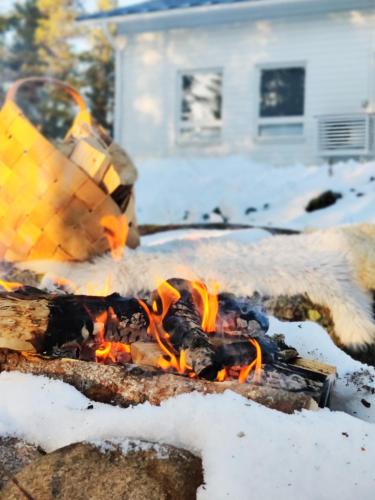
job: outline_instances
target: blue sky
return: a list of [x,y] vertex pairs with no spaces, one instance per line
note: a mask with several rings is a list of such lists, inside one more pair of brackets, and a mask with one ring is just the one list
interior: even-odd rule
[[[3,13],[9,10],[12,6],[14,4],[18,1],[20,2],[20,0],[0,0],[0,13]],[[86,6],[88,11],[95,11],[96,0],[81,0],[81,3]],[[118,2],[119,6],[123,6],[128,4],[137,3],[138,3],[142,0],[119,0]]]

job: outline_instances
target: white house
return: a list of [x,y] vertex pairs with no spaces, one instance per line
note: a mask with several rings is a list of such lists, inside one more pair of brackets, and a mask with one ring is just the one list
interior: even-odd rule
[[114,44],[116,51],[116,90],[115,137],[135,159],[239,154],[246,155],[257,161],[276,164],[309,163],[348,157],[375,158],[375,57],[375,0],[152,0],[138,4],[82,17],[81,22],[101,24],[106,30],[108,23],[116,23],[118,28]]

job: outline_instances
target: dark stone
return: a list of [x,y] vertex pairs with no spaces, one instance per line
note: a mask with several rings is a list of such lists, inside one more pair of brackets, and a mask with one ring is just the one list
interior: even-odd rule
[[38,448],[21,440],[14,438],[0,438],[0,490],[7,480],[22,469],[24,467],[42,456],[42,452],[38,450]]
[[308,213],[317,210],[326,208],[334,204],[338,199],[342,198],[342,194],[338,192],[334,192],[329,190],[322,193],[318,196],[310,200],[305,209]]
[[210,217],[209,214],[206,213],[202,215],[202,219],[205,220],[209,220]]
[[212,210],[212,214],[213,213],[220,216],[222,218],[223,222],[224,223],[228,223],[229,220],[227,216],[224,215],[220,208],[221,207],[216,207]]
[[245,215],[249,215],[251,213],[257,212],[257,208],[253,207],[248,207],[245,211]]
[[366,193],[360,192],[359,192],[355,195],[358,197],[363,197],[365,194]]
[[269,209],[270,205],[269,203],[265,203],[263,206],[264,211],[265,210]]
[[130,441],[126,447],[126,454],[119,446],[107,443],[102,451],[93,445],[80,443],[67,446],[45,456],[22,470],[11,480],[7,482],[2,491],[2,498],[9,500],[17,500],[24,498],[51,500],[73,499],[78,500],[100,500],[109,498],[127,500],[195,500],[197,488],[203,483],[203,477],[201,460],[189,452],[165,445],[158,445],[137,441]]

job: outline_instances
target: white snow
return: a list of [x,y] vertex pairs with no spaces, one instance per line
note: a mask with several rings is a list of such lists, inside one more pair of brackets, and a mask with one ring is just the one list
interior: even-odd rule
[[[339,377],[336,385],[334,405],[360,417],[356,418],[341,411],[322,410],[288,415],[260,406],[228,391],[223,395],[202,396],[196,393],[180,396],[162,403],[160,407],[153,407],[147,403],[133,408],[124,409],[93,402],[93,409],[89,409],[90,401],[69,385],[42,377],[13,373],[1,373],[0,378],[0,435],[9,435],[21,437],[50,451],[74,442],[89,441],[97,444],[109,440],[122,445],[126,453],[129,438],[165,443],[188,449],[202,457],[206,484],[199,489],[198,500],[215,500],[259,497],[265,500],[302,498],[309,500],[337,498],[351,500],[355,494],[363,500],[372,500],[375,481],[375,396],[357,392],[358,387],[353,383],[346,386],[345,375],[367,368],[354,361],[335,347],[324,330],[314,323],[282,323],[272,317],[270,333],[285,333],[288,341],[296,346],[303,355],[312,356],[338,366]],[[363,376],[371,387],[375,387],[370,379],[375,376],[375,370],[368,367],[369,375]],[[372,404],[368,410],[359,401],[363,397]]]
[[[221,222],[224,218],[212,212],[217,206],[223,215],[231,222],[244,224],[302,229],[306,227],[327,227],[339,224],[366,221],[375,221],[375,162],[358,164],[352,161],[336,164],[330,168],[326,165],[306,167],[302,165],[286,167],[275,167],[257,164],[243,157],[225,157],[223,158],[182,158],[145,161],[139,165],[139,180],[137,184],[137,209],[139,222],[163,224],[172,223]],[[344,195],[331,207],[310,213],[305,213],[305,207],[310,199],[329,189]],[[257,210],[246,215],[246,210],[252,208]],[[202,218],[208,216],[208,221]]]
[[[105,447],[107,440],[122,444],[125,453],[130,438],[170,444],[188,449],[202,457],[206,482],[198,492],[198,500],[210,500],[260,498],[264,500],[322,500],[329,499],[352,500],[353,496],[366,500],[374,499],[375,472],[375,369],[355,361],[335,346],[323,328],[313,322],[285,323],[271,318],[270,333],[283,333],[290,344],[296,347],[302,356],[317,359],[337,367],[338,375],[330,409],[286,415],[246,400],[230,392],[220,395],[189,394],[173,398],[154,408],[147,403],[133,408],[124,409],[94,402],[91,410],[89,400],[69,385],[45,378],[13,372],[0,374],[0,435],[14,435],[41,446],[48,452],[77,441],[90,441]],[[165,223],[202,222],[203,213],[210,214],[210,220],[220,221],[221,217],[210,212],[217,206],[231,222],[297,228],[334,226],[345,223],[375,220],[375,180],[375,163],[334,165],[332,177],[327,167],[301,167],[277,168],[253,164],[244,158],[192,160],[183,159],[141,164],[137,204],[141,223]],[[168,271],[167,260],[173,253],[184,277],[191,271],[182,265],[187,259],[196,273],[204,274],[227,265],[222,277],[225,285],[247,293],[251,276],[251,265],[246,272],[234,261],[236,253],[243,260],[250,244],[270,237],[268,232],[256,229],[229,232],[182,230],[149,236],[143,239],[144,249],[126,256],[124,261],[135,267],[149,259],[155,269],[144,273],[134,270],[115,272],[114,283],[131,278],[125,287],[141,288],[159,266],[162,274]],[[344,197],[330,208],[306,215],[304,208],[309,199],[328,189],[341,192]],[[90,270],[94,283],[102,281],[105,268],[98,264],[98,271]],[[245,216],[245,209],[253,206],[258,210]],[[211,267],[204,264],[211,257]],[[371,404],[369,408],[364,405],[362,399]]]

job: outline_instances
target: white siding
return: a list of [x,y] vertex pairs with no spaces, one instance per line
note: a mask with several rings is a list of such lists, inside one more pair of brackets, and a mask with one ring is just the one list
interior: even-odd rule
[[[258,161],[277,164],[300,162],[316,162],[316,114],[360,112],[365,101],[371,101],[375,110],[375,10],[358,12],[335,13],[271,20],[142,34],[129,35],[127,47],[118,61],[118,77],[121,82],[118,86],[123,94],[117,107],[117,137],[135,159],[174,156],[217,154],[246,154]],[[284,63],[304,63],[306,70],[305,119],[304,138],[261,142],[257,137],[257,122],[259,102],[259,67],[265,64]],[[177,144],[175,132],[177,101],[177,76],[180,71],[203,68],[223,68],[223,123],[222,140],[217,144],[193,146]]]

